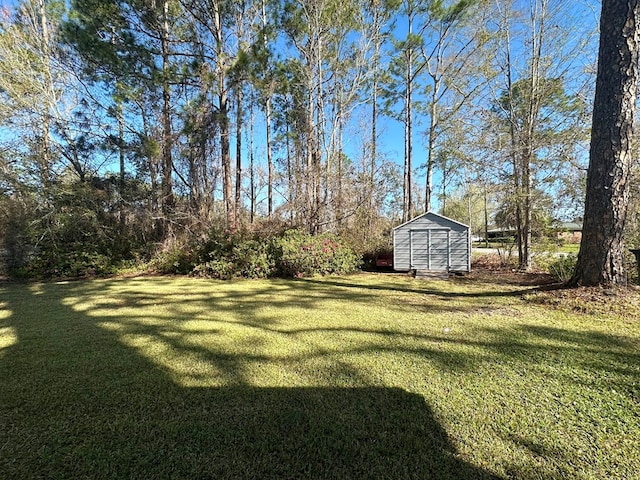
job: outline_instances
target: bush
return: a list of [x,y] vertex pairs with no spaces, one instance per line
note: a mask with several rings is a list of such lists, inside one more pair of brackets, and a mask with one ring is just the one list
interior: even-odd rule
[[214,229],[202,248],[200,254],[200,262],[193,270],[193,275],[211,278],[228,279],[236,277],[249,278],[264,278],[272,276],[275,270],[274,250],[272,242],[246,232],[232,232],[228,230],[219,231]]
[[234,263],[225,257],[214,259],[207,262],[202,263],[195,266],[192,272],[193,275],[200,277],[219,279],[230,279],[234,277],[235,270],[234,269]]
[[34,202],[31,196],[24,191],[18,200],[12,201],[12,216],[8,217],[4,242],[11,274],[36,278],[68,278],[112,274],[128,252],[118,247],[121,235],[117,219],[110,211],[110,205],[105,192],[83,182],[63,182],[58,183],[45,203]]
[[574,272],[577,260],[577,255],[573,254],[567,254],[559,257],[549,263],[546,270],[559,281],[566,282],[571,279]]
[[[279,235],[264,237],[256,233],[213,230],[205,241],[197,241],[187,235],[169,241],[156,251],[147,265],[149,270],[163,274],[183,274],[220,279],[243,278],[265,278],[274,276],[293,277],[350,273],[357,269],[361,263],[350,247],[336,235],[326,234],[315,236],[296,230],[291,230]],[[114,252],[114,243],[108,241],[110,232],[102,228],[97,215],[85,215],[80,217],[59,215],[57,219],[56,242],[49,242],[41,246],[21,273],[30,277],[83,277],[115,273],[125,260],[130,265],[134,260],[122,258]],[[138,256],[138,265],[144,260]]]
[[348,273],[355,270],[359,263],[355,254],[336,236],[329,234],[315,236],[295,230],[289,230],[279,237],[266,238],[241,232],[213,231],[204,246],[201,257],[203,261],[193,268],[193,275],[221,279],[228,279],[237,277],[248,278],[265,278],[277,275],[287,277],[300,277],[304,276]]
[[275,268],[274,249],[271,242],[264,242],[257,240],[247,240],[238,244],[233,247],[232,255],[238,275],[245,278],[265,278],[273,275]]
[[249,278],[266,278],[273,275],[275,264],[273,257],[273,248],[270,242],[263,242],[253,239],[243,240],[238,237],[236,244],[229,244],[224,248],[219,248],[208,253],[209,260],[198,265],[193,270],[193,275],[211,278],[228,279],[236,277]]
[[189,274],[198,262],[198,255],[195,249],[190,245],[180,242],[175,242],[156,254],[150,262],[150,268],[157,273],[168,274]]
[[62,253],[55,253],[51,251],[44,251],[34,257],[23,271],[26,276],[32,278],[72,278],[89,277],[107,275],[113,272],[115,267],[112,264],[111,257],[95,252],[74,251]]
[[339,238],[331,234],[323,234],[315,236],[295,230],[290,230],[285,233],[283,237],[279,239],[278,243],[277,259],[278,271],[281,275],[289,277],[297,277],[317,275],[344,274],[355,271],[358,267],[360,262],[351,249],[342,243]]

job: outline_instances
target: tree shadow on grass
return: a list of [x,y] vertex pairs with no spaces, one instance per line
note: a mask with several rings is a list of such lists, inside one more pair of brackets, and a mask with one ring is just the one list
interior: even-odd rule
[[16,341],[2,349],[0,360],[0,471],[3,479],[50,478],[73,478],[298,479],[425,479],[498,478],[460,459],[452,443],[423,397],[397,388],[372,387],[354,388],[324,387],[294,388],[266,388],[249,385],[238,364],[235,386],[216,388],[187,388],[172,380],[167,373],[138,354],[137,350],[120,342],[115,334],[98,326],[100,318],[88,316],[65,305],[65,297],[73,292],[73,287],[46,284],[36,296],[29,286],[12,287],[7,294],[3,327],[12,329]]
[[325,286],[341,287],[347,289],[359,289],[375,291],[395,291],[405,293],[411,293],[423,295],[434,295],[442,299],[459,298],[461,299],[468,298],[472,299],[477,298],[508,297],[516,297],[542,290],[558,288],[558,285],[525,285],[517,284],[518,289],[512,289],[513,284],[505,284],[506,289],[490,289],[470,292],[452,291],[448,290],[446,281],[441,281],[443,288],[423,287],[416,280],[416,286],[401,286],[397,284],[375,284],[359,283],[352,278],[348,277],[345,279],[321,279],[307,278],[296,280],[310,285]]

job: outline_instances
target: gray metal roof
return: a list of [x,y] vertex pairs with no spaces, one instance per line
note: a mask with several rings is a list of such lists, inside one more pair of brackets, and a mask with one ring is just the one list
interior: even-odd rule
[[395,230],[400,228],[428,215],[437,217],[447,221],[452,222],[466,228],[469,228],[469,226],[465,224],[460,222],[444,216],[431,211],[428,211],[409,220],[393,228]]

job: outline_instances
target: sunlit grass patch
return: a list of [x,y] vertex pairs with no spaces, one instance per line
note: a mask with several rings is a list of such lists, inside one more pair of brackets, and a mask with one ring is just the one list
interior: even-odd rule
[[17,342],[17,336],[14,328],[8,327],[0,327],[0,350],[7,347],[11,346]]

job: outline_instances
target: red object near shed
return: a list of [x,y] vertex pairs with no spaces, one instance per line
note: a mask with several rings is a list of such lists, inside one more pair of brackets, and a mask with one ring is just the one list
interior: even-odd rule
[[375,264],[376,262],[376,267],[393,267],[393,254],[381,254],[376,257]]

